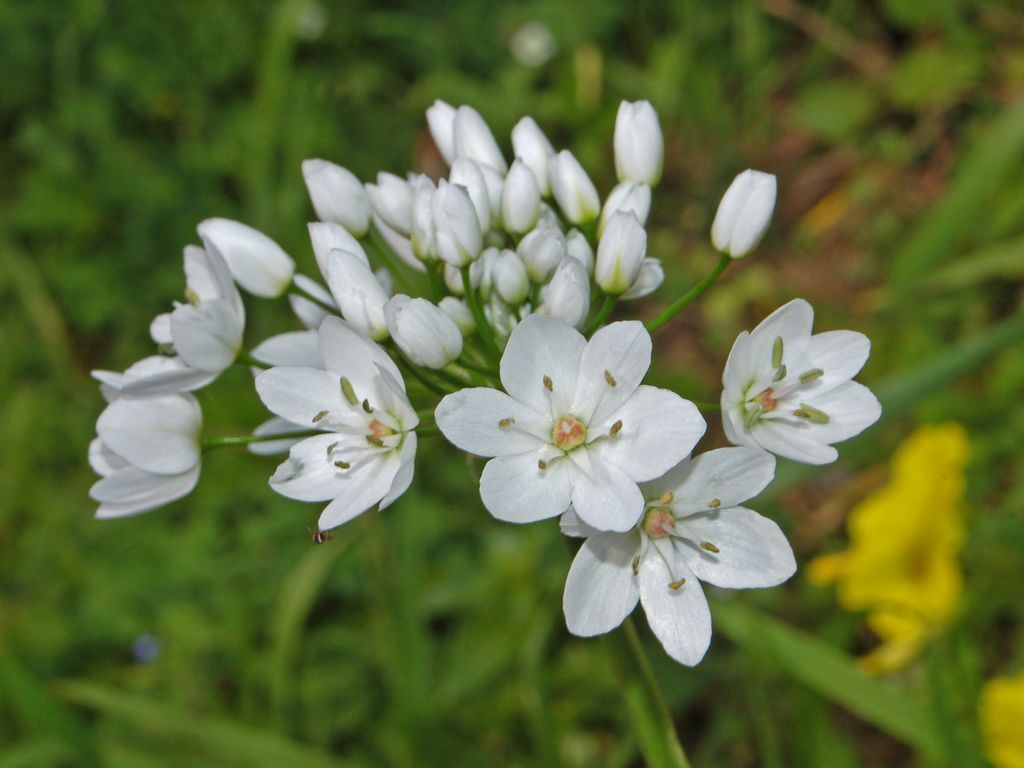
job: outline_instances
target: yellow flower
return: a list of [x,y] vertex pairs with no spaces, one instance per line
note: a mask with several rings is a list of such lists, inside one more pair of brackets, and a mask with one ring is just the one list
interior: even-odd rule
[[914,659],[930,635],[942,629],[955,614],[963,588],[958,556],[964,537],[962,503],[965,483],[964,474],[969,448],[967,434],[959,424],[949,423],[918,428],[898,449],[891,462],[890,482],[861,501],[851,512],[847,524],[849,547],[843,552],[818,558],[810,564],[809,577],[820,583],[836,581],[839,604],[848,611],[867,611],[867,623],[882,642],[879,647],[859,661],[868,671],[883,672],[901,668]]
[[983,688],[980,700],[980,720],[986,755],[995,768],[1024,768],[1024,731],[1021,727],[1024,722],[1024,672],[1014,678],[996,678],[987,682]]

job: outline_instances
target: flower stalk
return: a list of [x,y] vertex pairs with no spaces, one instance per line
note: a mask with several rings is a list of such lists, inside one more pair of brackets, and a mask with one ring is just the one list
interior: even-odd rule
[[709,274],[697,284],[655,317],[645,323],[647,330],[652,333],[667,323],[680,312],[702,296],[726,269],[733,259],[725,254],[721,254],[718,262]]

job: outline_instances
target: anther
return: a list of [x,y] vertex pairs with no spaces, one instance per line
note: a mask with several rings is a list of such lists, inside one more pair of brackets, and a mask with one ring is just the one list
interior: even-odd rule
[[542,381],[543,381],[543,385],[549,392],[553,390],[553,384],[551,379],[548,375],[544,375]]
[[670,504],[674,501],[674,491],[668,491],[662,495],[660,499],[660,503],[666,506]]
[[686,583],[687,579],[683,578],[678,580],[669,582],[668,587],[673,590],[676,591],[683,587]]
[[362,408],[366,413],[371,414],[373,413],[373,409],[370,405],[368,399],[364,399],[362,403]]
[[707,506],[712,509],[718,508],[721,504],[721,500],[717,497],[708,502]]
[[322,410],[315,415],[312,419],[312,423],[317,423],[324,419],[330,412],[326,410]]
[[376,447],[382,448],[384,447],[384,443],[382,439],[378,437],[371,435],[367,435],[366,439],[368,443]]
[[340,469],[349,469],[351,466],[351,464],[347,462],[341,460],[333,462],[335,466]]
[[193,305],[198,305],[201,300],[200,296],[191,288],[186,288],[185,293],[186,300]]
[[804,403],[801,403],[799,408],[792,413],[799,418],[805,419],[815,424],[827,424],[830,420],[827,414],[820,410]]
[[506,417],[499,420],[498,424],[499,428],[503,429],[507,429],[512,426],[515,422],[515,417]]
[[359,402],[354,391],[354,389],[350,381],[345,377],[341,377],[340,380],[341,391],[346,399],[351,405],[355,405]]
[[632,559],[632,570],[634,575],[638,575],[638,570],[641,557],[637,556]]
[[775,338],[772,349],[772,364],[773,368],[779,368],[782,364],[784,344],[781,336]]
[[327,446],[326,452],[329,459],[334,450],[339,443],[336,441]]
[[610,429],[609,434],[610,437],[615,437],[623,427],[623,423],[621,420],[617,420]]
[[701,541],[699,545],[701,549],[714,554],[718,554],[720,551],[719,547],[708,541]]
[[617,382],[613,375],[612,375],[610,371],[606,370],[604,372],[604,377],[607,384],[611,387],[617,387]]
[[546,470],[548,465],[546,461],[542,459],[541,459],[539,460],[538,461],[538,466],[539,470],[543,471]]
[[780,381],[786,377],[787,373],[787,368],[784,364],[779,366],[773,379],[773,381]]
[[804,384],[809,383],[819,378],[824,375],[824,371],[818,367],[804,372],[799,377],[800,382]]

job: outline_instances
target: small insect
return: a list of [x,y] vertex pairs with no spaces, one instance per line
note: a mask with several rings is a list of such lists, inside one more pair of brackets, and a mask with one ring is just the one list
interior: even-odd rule
[[320,530],[318,527],[308,529],[311,534],[312,541],[316,544],[322,544],[335,538],[334,532]]

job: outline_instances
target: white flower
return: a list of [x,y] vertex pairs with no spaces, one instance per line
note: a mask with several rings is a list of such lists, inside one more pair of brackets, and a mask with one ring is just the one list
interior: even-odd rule
[[379,216],[375,213],[372,218],[372,225],[392,252],[407,266],[418,272],[426,272],[426,267],[414,254],[410,240],[392,228]]
[[579,261],[586,269],[589,275],[593,275],[595,256],[589,242],[584,234],[576,229],[572,229],[565,235],[566,241],[566,249],[567,255]]
[[602,533],[581,524],[571,510],[562,519],[562,529],[569,535],[587,537],[569,570],[562,605],[570,632],[580,636],[594,636],[615,629],[641,601],[650,627],[673,659],[692,667],[705,655],[711,638],[711,617],[700,581],[727,589],[762,588],[781,584],[795,572],[795,558],[783,533],[774,522],[739,504],[758,494],[774,477],[775,460],[771,455],[749,448],[723,448],[684,461],[662,477],[641,487],[645,501],[643,518],[635,530],[623,533]]
[[505,392],[486,388],[465,389],[446,396],[435,410],[436,422],[449,441],[467,452],[490,457],[479,482],[484,505],[497,519],[523,523],[561,515],[572,504],[582,519],[597,529],[627,531],[638,522],[645,506],[637,483],[657,478],[686,456],[707,428],[695,406],[672,392],[639,384],[650,365],[651,340],[640,322],[617,322],[600,329],[590,341],[566,323],[551,317],[532,315],[524,319],[511,334],[500,363],[500,376]]
[[711,235],[712,243],[717,250],[734,258],[741,258],[751,251],[760,241],[770,222],[777,196],[777,181],[774,175],[748,169],[737,176],[723,195],[712,226]]
[[537,313],[558,318],[579,330],[586,324],[589,313],[591,285],[587,271],[583,264],[576,259],[567,257],[560,262],[549,283],[541,288],[542,304],[536,309]]
[[664,150],[663,138],[656,111],[648,101],[629,102],[623,101],[620,105],[616,119],[613,142],[616,172],[620,181],[631,181],[655,187],[661,178]]
[[373,210],[388,226],[403,236],[409,237],[411,232],[412,199],[413,189],[409,182],[391,173],[382,172],[377,175],[377,184],[366,184],[366,190]]
[[593,183],[582,166],[572,153],[567,150],[563,150],[548,161],[548,179],[552,193],[567,220],[576,225],[586,224],[597,218],[601,208],[599,196]]
[[493,134],[480,114],[474,108],[464,105],[457,108],[453,124],[453,149],[455,157],[465,157],[490,166],[503,175],[507,172],[507,164]]
[[620,298],[624,300],[637,299],[649,295],[658,289],[665,279],[664,270],[660,259],[649,257],[643,259],[638,275],[630,287]]
[[383,510],[411,485],[416,444],[417,415],[407,399],[401,375],[387,353],[342,319],[327,317],[319,331],[320,350],[325,370],[311,367],[274,367],[256,378],[256,389],[267,408],[286,421],[325,431],[293,445],[289,457],[269,480],[273,489],[282,495],[304,501],[331,501],[319,517],[320,530],[334,528],[377,505]]
[[411,223],[411,245],[412,251],[416,258],[422,262],[435,261],[438,257],[433,210],[433,200],[437,189],[430,180],[424,177],[412,186]]
[[440,301],[438,306],[444,313],[450,317],[459,329],[463,336],[469,336],[475,329],[475,322],[471,312],[465,301],[453,296],[446,296]]
[[522,234],[529,231],[536,225],[540,211],[541,193],[536,178],[530,168],[518,157],[513,163],[504,183],[501,203],[502,219],[506,231],[515,234]]
[[302,162],[302,171],[313,206],[318,218],[322,221],[340,224],[357,237],[363,237],[368,231],[371,213],[369,200],[364,187],[357,177],[346,168],[322,159],[308,159]]
[[525,301],[529,294],[530,282],[526,266],[518,254],[513,251],[505,249],[500,251],[495,257],[491,266],[491,283],[494,290],[503,301],[510,305],[517,306]]
[[256,229],[237,221],[220,218],[212,218],[201,222],[196,229],[203,240],[207,250],[216,249],[224,259],[233,278],[243,289],[256,296],[271,298],[281,296],[287,289],[291,281],[295,268],[294,262],[276,242]]
[[202,414],[198,403],[192,395],[175,394],[142,398],[122,397],[111,402],[100,416],[97,425],[98,438],[89,446],[90,465],[102,478],[91,487],[90,496],[100,504],[96,514],[97,518],[114,518],[146,512],[185,496],[196,486],[200,471],[200,437],[202,426]]
[[567,245],[565,235],[556,227],[543,226],[533,230],[520,241],[517,249],[517,253],[525,264],[528,275],[533,282],[540,284],[548,280],[556,267],[567,254]]
[[369,260],[360,242],[347,230],[342,226],[333,222],[312,222],[307,225],[315,258],[321,274],[326,278],[328,255],[333,250],[345,250],[357,256],[369,267]]
[[389,335],[383,309],[389,297],[373,271],[358,255],[337,248],[329,253],[325,278],[344,319],[374,340],[382,340]]
[[518,324],[520,319],[510,307],[498,298],[495,297],[484,305],[484,312],[485,318],[499,340],[507,339]]
[[481,165],[465,156],[454,159],[449,176],[449,183],[459,185],[465,188],[476,212],[481,232],[485,234],[491,229],[491,209],[490,190]]
[[639,274],[646,256],[647,236],[645,229],[634,213],[620,211],[612,215],[598,244],[594,275],[595,281],[606,294],[619,295],[629,290]]
[[175,353],[174,357],[153,357],[142,360],[121,373],[94,370],[93,376],[108,386],[126,395],[147,396],[196,390],[210,383],[233,363],[241,347],[245,321],[244,306],[225,263],[217,251],[191,245],[185,247],[183,258],[186,277],[186,303],[178,303],[172,312],[159,315],[150,326],[151,335],[156,343]]
[[387,326],[393,340],[413,363],[432,369],[442,369],[458,358],[462,351],[462,335],[456,323],[444,312],[426,299],[399,294],[391,298],[384,307]]
[[456,111],[453,106],[442,100],[438,99],[425,111],[430,133],[438,150],[446,163],[450,166],[454,159],[454,122]]
[[525,163],[534,174],[542,195],[547,196],[550,192],[548,177],[548,163],[555,154],[554,148],[532,117],[525,116],[513,128],[511,136],[514,155]]
[[793,460],[813,464],[825,464],[836,460],[839,452],[831,445],[857,435],[877,420],[881,413],[880,403],[868,388],[851,380],[860,370],[869,356],[870,342],[862,333],[844,330],[812,334],[813,310],[805,300],[796,299],[776,310],[751,332],[742,331],[732,347],[723,373],[722,414],[724,430],[730,442],[759,448]]
[[624,181],[615,186],[609,194],[602,209],[598,230],[598,238],[602,234],[611,216],[618,211],[631,211],[636,215],[641,224],[646,224],[650,212],[652,195],[649,185],[628,181]]
[[434,236],[438,255],[443,261],[457,268],[467,266],[478,258],[483,249],[483,235],[475,209],[467,191],[463,186],[450,183],[442,179],[432,196],[431,205],[435,230]]
[[[296,274],[293,279],[293,285],[317,299],[319,303],[312,300],[303,295],[293,292],[288,294],[288,299],[293,312],[306,329],[317,330],[325,317],[331,314],[337,314],[339,311],[335,302],[329,291],[312,279],[302,274]],[[331,311],[324,307],[330,307]]]

